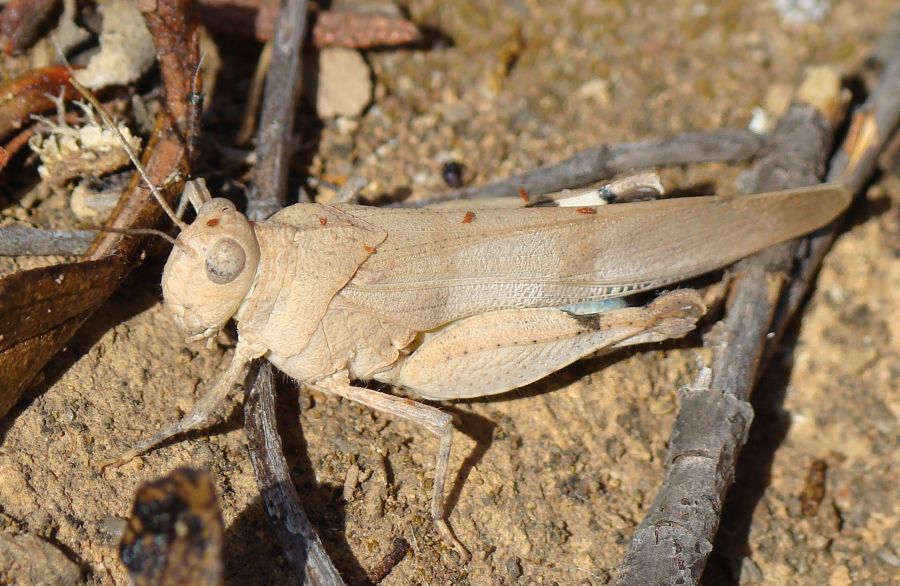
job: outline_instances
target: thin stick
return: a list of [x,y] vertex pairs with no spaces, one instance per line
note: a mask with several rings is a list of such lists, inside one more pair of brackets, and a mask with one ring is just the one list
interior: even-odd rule
[[299,502],[299,496],[291,480],[283,454],[282,444],[275,425],[275,414],[273,369],[270,363],[264,362],[259,368],[259,373],[252,372],[250,377],[255,379],[244,399],[245,425],[250,455],[267,514],[287,559],[293,567],[301,583],[315,585],[340,585],[344,584]]
[[256,121],[266,76],[272,56],[272,41],[270,40],[264,45],[257,62],[251,82],[245,107],[242,124],[235,141],[239,145],[244,145],[250,142],[256,129]]
[[126,228],[118,228],[101,226],[87,228],[83,230],[50,230],[18,225],[0,227],[0,256],[79,255],[83,254],[92,242],[96,232],[110,232],[128,235],[150,235],[162,238],[174,245],[178,245],[175,239],[163,231],[154,229]]
[[178,246],[179,244],[177,240],[168,234],[160,230],[148,228],[120,228],[101,226],[102,227],[91,228],[92,231],[109,232],[118,233],[126,235],[149,235],[159,237],[165,240],[174,246]]
[[201,73],[202,64],[205,58],[205,53],[203,53],[198,61],[191,79],[191,88],[189,94],[189,106],[185,134],[189,165],[192,169],[195,161],[201,129],[204,102],[205,98],[202,88],[203,79]]
[[[625,559],[619,584],[673,581],[679,570],[693,569],[684,583],[695,582],[705,563],[719,519],[716,511],[721,510],[721,495],[731,482],[737,452],[746,440],[752,410],[746,400],[750,389],[767,362],[812,283],[821,262],[841,223],[837,222],[807,238],[800,247],[788,242],[742,262],[737,269],[745,272],[726,320],[724,346],[717,352],[713,368],[718,374],[703,381],[686,397],[673,430],[667,478],[647,518],[636,531],[631,550]],[[900,46],[888,64],[877,88],[853,119],[856,127],[833,158],[828,180],[845,182],[855,193],[861,191],[874,169],[878,153],[900,122]],[[811,167],[819,165],[827,154],[827,143],[808,151],[817,141],[809,142],[817,123],[814,116],[808,116],[805,124],[781,134],[782,140],[756,168],[750,188],[765,190],[784,186],[785,179],[795,182],[801,179],[804,159],[809,180],[818,174]],[[695,423],[699,417],[730,423],[730,430],[701,450],[697,448],[705,433]],[[701,505],[691,510],[691,530],[704,523],[705,532],[690,534],[685,524],[663,534],[661,527],[683,513],[685,504]],[[672,534],[681,532],[677,545],[686,555],[677,560],[658,551],[673,543]],[[783,288],[771,281],[777,269],[786,270],[793,264],[794,278]],[[713,486],[712,476],[724,479],[716,494],[703,501],[697,486]],[[704,475],[687,469],[692,459],[699,468],[697,454],[707,454],[709,468]],[[790,256],[804,250],[794,264]],[[776,307],[774,290],[782,290]],[[859,128],[869,125],[870,130],[860,133]],[[777,185],[773,185],[772,178],[781,176]],[[795,123],[800,118],[792,107]],[[768,316],[775,314],[769,327]]]
[[301,47],[306,25],[307,4],[306,0],[283,0],[272,49],[271,60],[266,77],[263,103],[256,146],[257,164],[254,170],[254,183],[250,191],[247,213],[250,220],[264,220],[286,204],[286,193],[291,144],[290,135],[293,130],[295,113],[301,85]]
[[[898,43],[875,89],[863,105],[853,116],[851,127],[844,142],[831,159],[827,181],[841,181],[857,194],[863,189],[875,169],[878,155],[887,144],[893,132],[895,137],[900,130],[900,43]],[[790,283],[784,312],[776,320],[779,335],[786,326],[811,287],[824,257],[836,236],[841,223],[836,222],[808,238],[809,244],[805,250],[797,271],[799,276]]]
[[467,188],[441,194],[433,198],[411,204],[418,207],[450,199],[476,199],[486,197],[516,197],[522,188],[531,196],[535,196],[589,184],[612,177],[622,172],[659,166],[679,165],[710,162],[740,162],[753,157],[764,142],[760,136],[746,130],[720,129],[706,132],[691,132],[664,139],[654,139],[622,143],[606,144],[584,150],[567,159],[482,186]]
[[18,225],[0,227],[0,256],[28,256],[61,255],[77,256],[83,254],[87,249],[95,236],[93,231],[81,230],[50,230]]

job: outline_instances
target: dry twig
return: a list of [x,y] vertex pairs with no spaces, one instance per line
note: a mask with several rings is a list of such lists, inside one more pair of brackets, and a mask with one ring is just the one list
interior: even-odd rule
[[273,369],[270,363],[264,362],[259,368],[259,373],[251,372],[249,379],[253,381],[244,400],[245,425],[250,455],[267,514],[278,538],[284,554],[303,584],[316,585],[340,585],[344,583],[324,549],[319,538],[300,504],[297,491],[291,480],[283,454],[282,444],[275,425],[274,378]]
[[51,255],[67,255],[76,256],[84,253],[94,238],[96,232],[90,231],[62,230],[48,230],[18,225],[0,227],[0,256]]
[[62,66],[52,66],[31,70],[14,79],[0,85],[0,139],[18,129],[31,124],[31,116],[54,108],[56,104],[53,97],[61,94],[67,99],[71,99],[79,95],[69,83],[70,70]]
[[[900,136],[896,131],[900,125],[900,43],[898,43],[882,75],[878,85],[861,108],[854,113],[851,122],[851,127],[844,142],[831,159],[827,179],[845,184],[854,194],[859,194],[875,170],[879,153],[888,145],[892,135]],[[813,280],[824,257],[836,235],[841,222],[836,222],[807,238],[808,243],[798,264],[797,277],[789,284],[784,309],[776,318],[776,331],[779,337],[812,285]]]
[[254,183],[250,190],[247,213],[251,220],[264,220],[286,205],[286,191],[291,142],[290,136],[294,126],[294,117],[301,84],[301,45],[305,29],[307,6],[305,1],[286,0],[283,4],[272,49],[271,61],[267,73],[257,141],[257,163],[254,170]]

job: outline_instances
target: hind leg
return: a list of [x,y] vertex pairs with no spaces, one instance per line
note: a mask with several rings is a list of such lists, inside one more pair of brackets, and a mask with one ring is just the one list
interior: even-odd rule
[[681,337],[693,329],[706,310],[699,294],[692,290],[677,290],[663,294],[645,306],[581,315],[575,315],[558,308],[519,309],[495,311],[460,320],[430,337],[395,369],[376,378],[406,387],[427,398],[439,400],[479,397],[505,392],[536,381],[582,358],[602,350]]

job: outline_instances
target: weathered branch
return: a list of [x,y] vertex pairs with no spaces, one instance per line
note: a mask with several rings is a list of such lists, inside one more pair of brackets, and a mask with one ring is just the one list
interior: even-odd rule
[[266,362],[260,366],[258,374],[251,372],[251,379],[256,377],[244,400],[245,426],[251,459],[267,514],[285,555],[299,577],[301,583],[313,585],[340,585],[344,584],[300,504],[299,496],[288,473],[281,441],[275,425],[275,414],[273,369],[270,363]]
[[[623,562],[620,585],[669,582],[696,583],[704,569],[718,525],[724,495],[733,479],[735,462],[749,430],[752,412],[748,399],[758,375],[810,287],[823,258],[840,226],[840,219],[807,238],[773,247],[738,264],[735,270],[742,276],[727,316],[710,375],[708,370],[685,396],[672,433],[667,477],[646,519],[636,530],[631,549]],[[744,191],[763,191],[814,183],[821,174],[831,141],[831,130],[838,121],[832,112],[823,117],[824,110],[797,103],[791,108],[774,133],[771,149],[748,176]],[[874,170],[878,154],[900,123],[900,46],[886,67],[877,89],[855,115],[847,139],[832,159],[828,180],[844,182],[855,194],[862,190]],[[794,277],[785,284],[781,278],[791,273]]]
[[[898,43],[882,75],[878,86],[852,118],[851,127],[844,142],[831,159],[827,180],[843,182],[856,194],[860,192],[874,172],[878,155],[900,126],[900,43]],[[803,256],[798,262],[797,277],[789,283],[785,308],[776,319],[776,333],[780,335],[811,287],[820,266],[837,233],[840,223],[836,222],[809,237]]]
[[306,24],[307,4],[305,0],[283,0],[272,50],[271,61],[266,78],[263,104],[256,147],[257,164],[254,170],[254,183],[250,190],[247,213],[251,220],[261,220],[269,217],[285,205],[287,180],[291,143],[290,138],[294,125],[294,117],[301,84],[301,46]]
[[[732,482],[738,454],[746,441],[754,413],[748,399],[756,380],[772,317],[779,301],[785,277],[790,274],[799,240],[772,247],[740,262],[735,269],[739,279],[716,346],[711,371],[704,371],[695,384],[684,392],[671,437],[666,478],[647,516],[635,531],[630,549],[623,561],[618,584],[698,583],[705,567],[718,527],[725,495]],[[745,192],[758,192],[817,184],[824,174],[824,165],[832,144],[834,125],[822,111],[807,103],[795,103],[780,121],[763,156],[749,173],[743,187]]]
[[84,253],[94,238],[96,232],[88,231],[64,230],[48,230],[26,226],[16,225],[0,227],[0,256],[53,255],[65,255],[76,256]]
[[[267,362],[250,374],[244,406],[245,426],[251,459],[267,514],[284,554],[302,583],[316,585],[339,585],[343,582],[301,506],[298,493],[291,480],[276,427],[274,400],[274,377],[271,365]],[[286,0],[282,5],[267,78],[257,148],[258,162],[254,172],[254,184],[249,193],[247,215],[251,220],[262,221],[286,204],[287,173],[295,111],[300,88],[300,50],[305,28],[307,5],[306,0]]]

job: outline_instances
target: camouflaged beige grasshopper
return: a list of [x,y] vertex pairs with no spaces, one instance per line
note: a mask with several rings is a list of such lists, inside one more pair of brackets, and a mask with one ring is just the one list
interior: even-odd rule
[[299,204],[287,207],[264,222],[252,223],[227,199],[209,199],[201,184],[191,188],[199,207],[195,221],[181,230],[163,272],[162,286],[165,305],[191,341],[215,336],[232,318],[237,324],[238,340],[230,366],[181,421],[155,434],[110,464],[122,464],[177,434],[211,425],[215,409],[244,381],[250,361],[265,358],[298,382],[419,424],[440,438],[430,515],[445,538],[459,546],[445,522],[444,489],[453,435],[452,416],[432,406],[366,388],[357,382],[374,380],[402,387],[426,399],[439,401],[495,395],[532,383],[584,357],[621,347],[681,337],[690,331],[706,310],[698,293],[688,289],[668,290],[643,307],[599,308],[597,302],[664,287],[723,266],[773,244],[807,233],[834,219],[851,201],[844,187],[828,185],[741,197],[692,197],[600,205],[598,198],[578,193],[547,205],[513,209],[470,202],[442,208],[391,209],[352,205]]

